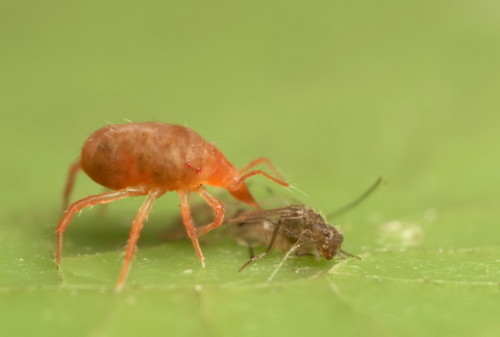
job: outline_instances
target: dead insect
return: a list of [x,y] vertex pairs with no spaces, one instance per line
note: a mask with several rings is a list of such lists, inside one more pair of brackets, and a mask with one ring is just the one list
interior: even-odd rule
[[[249,170],[260,163],[265,163],[277,174],[276,170],[269,160],[265,158],[256,159],[241,170],[237,170],[213,144],[206,141],[196,132],[183,126],[153,122],[109,125],[98,130],[89,137],[83,146],[80,158],[71,166],[64,194],[64,207],[66,208],[74,182],[76,173],[81,169],[94,181],[114,191],[84,198],[73,203],[67,208],[56,229],[57,245],[55,261],[58,266],[61,262],[63,243],[63,235],[74,215],[84,208],[99,204],[104,204],[128,197],[139,196],[147,196],[133,221],[120,274],[116,284],[116,291],[121,290],[127,277],[140,233],[155,200],[168,191],[175,191],[179,194],[182,219],[186,231],[203,266],[205,260],[197,238],[220,226],[223,222],[224,212],[223,204],[205,190],[204,185],[218,186],[227,190],[237,199],[253,207],[260,208],[249,191],[245,182],[250,176],[261,175],[283,186],[288,187],[288,183],[273,177],[262,170]],[[213,222],[200,228],[195,227],[191,214],[188,197],[191,192],[198,193],[213,211],[215,218]]]
[[[286,207],[267,210],[247,211],[243,212],[226,221],[235,225],[233,234],[239,243],[249,247],[251,259],[240,267],[239,271],[266,255],[273,247],[287,252],[287,256],[293,251],[297,256],[308,255],[322,256],[327,259],[331,259],[337,255],[345,260],[345,256],[360,258],[341,249],[344,237],[337,229],[329,224],[322,215],[303,205],[291,205]],[[376,189],[382,181],[380,177],[363,195],[348,205],[332,213],[337,216],[352,208],[363,200]],[[253,247],[263,244],[267,245],[266,251],[254,256]]]

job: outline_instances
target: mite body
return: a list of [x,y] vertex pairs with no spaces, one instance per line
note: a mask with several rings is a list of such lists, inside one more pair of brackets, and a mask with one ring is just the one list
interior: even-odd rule
[[[354,256],[342,250],[343,235],[334,227],[328,224],[320,214],[302,205],[291,205],[286,207],[268,210],[246,211],[226,221],[235,225],[234,234],[238,242],[249,247],[251,252],[251,259],[241,267],[240,271],[250,264],[264,256],[273,248],[285,251],[294,250],[298,256],[305,255],[322,256],[327,259],[331,259],[337,255],[343,258],[347,256]],[[252,247],[263,244],[267,245],[266,251],[254,257]]]
[[[98,130],[89,137],[83,146],[80,158],[71,166],[64,194],[64,208],[67,207],[77,171],[81,169],[92,179],[99,184],[114,191],[87,197],[73,203],[67,209],[59,223],[56,231],[57,241],[56,264],[60,263],[62,255],[63,235],[73,216],[83,208],[111,202],[128,197],[145,195],[146,197],[133,222],[126,249],[122,267],[115,289],[120,290],[125,283],[141,230],[155,199],[170,191],[176,191],[179,195],[182,220],[187,233],[191,240],[198,257],[204,266],[205,261],[198,241],[198,237],[220,226],[223,222],[224,210],[222,203],[207,192],[203,185],[222,187],[227,190],[237,199],[254,207],[260,208],[246,187],[245,180],[254,175],[261,175],[283,186],[288,187],[287,183],[260,170],[248,171],[253,167],[261,163],[266,163],[279,176],[271,162],[265,158],[255,160],[241,170],[237,170],[214,145],[206,141],[194,131],[183,126],[152,122],[117,125],[109,125]],[[188,200],[190,192],[197,192],[213,210],[215,218],[213,222],[199,228],[194,227]]]

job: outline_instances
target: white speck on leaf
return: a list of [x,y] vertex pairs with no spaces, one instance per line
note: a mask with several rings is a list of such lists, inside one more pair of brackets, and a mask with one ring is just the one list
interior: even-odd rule
[[421,241],[423,237],[423,229],[419,225],[408,223],[406,223],[396,220],[382,224],[380,227],[379,244],[385,247],[397,248],[404,249],[404,248],[418,245]]

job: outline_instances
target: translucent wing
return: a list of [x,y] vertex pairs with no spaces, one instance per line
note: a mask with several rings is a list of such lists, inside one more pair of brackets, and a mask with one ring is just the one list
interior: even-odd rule
[[303,205],[290,205],[285,207],[267,210],[247,211],[242,212],[227,220],[226,223],[233,224],[238,223],[259,222],[264,220],[268,220],[273,222],[277,220],[283,220],[303,218],[306,213],[308,212],[308,208]]

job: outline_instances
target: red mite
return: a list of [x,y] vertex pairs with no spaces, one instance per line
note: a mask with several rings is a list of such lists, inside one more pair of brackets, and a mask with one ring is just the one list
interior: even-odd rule
[[[256,159],[241,170],[237,170],[213,144],[206,141],[196,132],[183,126],[153,122],[109,125],[98,130],[89,137],[83,146],[80,159],[71,166],[64,193],[64,209],[67,205],[73,187],[76,174],[81,168],[92,180],[114,191],[86,197],[71,204],[65,212],[56,229],[57,247],[55,262],[59,265],[62,257],[63,235],[74,215],[84,208],[100,204],[104,204],[128,197],[145,195],[146,197],[133,222],[126,248],[122,267],[116,285],[117,292],[123,288],[128,274],[142,228],[151,210],[154,201],[168,191],[176,191],[179,195],[182,221],[203,267],[205,260],[197,238],[220,226],[223,222],[224,212],[223,204],[205,190],[204,185],[221,187],[227,190],[238,200],[260,209],[245,184],[245,180],[254,175],[261,175],[287,188],[289,184],[260,170],[248,171],[259,163],[265,163],[279,176],[271,162],[265,158]],[[190,192],[197,192],[213,210],[215,218],[213,222],[197,229],[194,225],[188,199]]]

